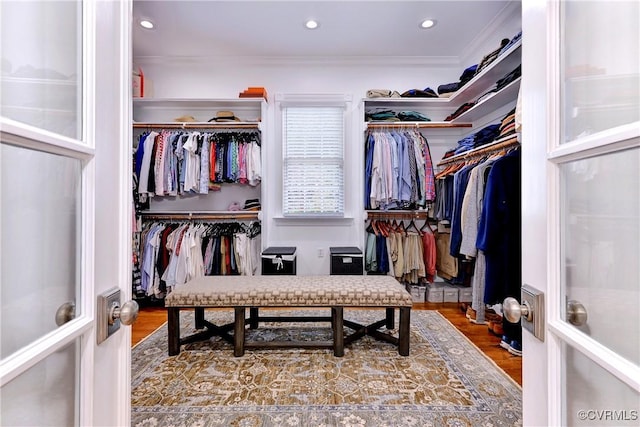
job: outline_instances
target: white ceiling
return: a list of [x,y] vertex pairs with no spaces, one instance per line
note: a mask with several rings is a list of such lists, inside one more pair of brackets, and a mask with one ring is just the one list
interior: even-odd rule
[[[133,53],[135,58],[201,57],[210,58],[223,56],[234,57],[319,57],[450,57],[459,58],[478,36],[490,28],[493,20],[511,2],[494,0],[459,1],[455,0],[391,1],[267,1],[204,1],[134,0],[133,7],[134,26],[133,33]],[[303,24],[309,17],[319,21],[321,27],[312,31],[305,29]],[[146,30],[136,24],[143,17],[155,22],[155,30]],[[437,23],[432,29],[424,30],[419,28],[419,23],[426,18],[436,19]]]

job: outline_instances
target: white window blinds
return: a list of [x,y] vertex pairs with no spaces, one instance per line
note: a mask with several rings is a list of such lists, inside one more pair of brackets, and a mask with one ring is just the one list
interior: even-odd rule
[[344,216],[343,144],[344,138],[344,108],[335,106],[326,107],[310,106],[303,107],[287,106],[282,109],[283,141],[283,216]]

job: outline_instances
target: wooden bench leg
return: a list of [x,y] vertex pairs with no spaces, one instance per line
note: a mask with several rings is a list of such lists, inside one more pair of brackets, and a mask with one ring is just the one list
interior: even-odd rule
[[258,322],[259,314],[259,308],[257,307],[250,307],[249,312],[250,310],[250,320],[249,325],[250,329],[257,329],[259,321]]
[[332,307],[332,320],[333,338],[334,356],[339,357],[344,356],[344,326],[343,311],[343,307]]
[[204,320],[204,312],[205,314],[204,308],[200,307],[198,307],[194,309],[195,324],[195,328],[198,329],[202,329],[205,327]]
[[399,330],[398,351],[401,356],[409,356],[410,340],[410,315],[411,307],[400,307]]
[[180,308],[168,308],[168,320],[167,324],[168,332],[168,352],[169,356],[179,355],[180,351]]
[[394,328],[395,324],[395,309],[392,307],[388,308],[386,308],[386,329],[390,330]]
[[245,333],[245,307],[234,307],[234,317],[234,356],[239,357],[244,355]]

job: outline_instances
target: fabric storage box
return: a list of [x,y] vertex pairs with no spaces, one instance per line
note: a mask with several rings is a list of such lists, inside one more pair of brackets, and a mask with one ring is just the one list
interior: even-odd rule
[[296,275],[296,247],[267,247],[262,253],[262,275]]
[[414,285],[409,285],[408,284],[407,289],[411,295],[413,300],[413,302],[425,302],[426,294],[426,286]]
[[460,302],[472,302],[472,288],[470,287],[461,287],[457,290],[459,291],[458,300]]
[[428,283],[426,290],[426,301],[434,303],[442,303],[444,300],[444,285],[440,283]]
[[459,289],[456,287],[447,285],[443,289],[443,302],[458,302],[459,294]]
[[361,250],[356,247],[330,247],[330,275],[363,275],[363,255]]

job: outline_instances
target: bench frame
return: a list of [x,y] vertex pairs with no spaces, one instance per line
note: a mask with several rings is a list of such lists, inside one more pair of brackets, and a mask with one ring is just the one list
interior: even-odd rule
[[[179,355],[181,345],[207,339],[213,336],[219,336],[226,341],[233,344],[234,356],[239,357],[244,355],[245,348],[280,348],[285,347],[308,348],[332,348],[336,357],[344,357],[344,346],[366,335],[396,345],[401,356],[409,356],[410,330],[410,315],[411,307],[406,306],[398,307],[385,307],[385,318],[369,325],[362,325],[352,321],[344,319],[344,306],[331,306],[331,316],[260,316],[258,307],[235,306],[231,307],[173,307],[167,307],[168,315],[168,352],[170,356]],[[252,330],[258,328],[260,322],[330,322],[333,333],[333,341],[275,341],[263,342],[247,341],[245,332],[247,320],[246,315],[246,308],[250,308],[249,326]],[[205,320],[205,308],[232,308],[234,312],[234,322],[219,326]],[[195,315],[195,328],[204,330],[182,338],[180,336],[180,310],[194,309]],[[399,309],[399,327],[398,338],[378,330],[383,326],[390,330],[394,328],[395,308]],[[344,329],[345,326],[355,331],[345,335]],[[288,309],[310,307],[288,307],[268,307]],[[380,307],[352,307],[357,308],[382,308]],[[233,329],[233,334],[228,333]]]

